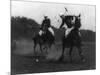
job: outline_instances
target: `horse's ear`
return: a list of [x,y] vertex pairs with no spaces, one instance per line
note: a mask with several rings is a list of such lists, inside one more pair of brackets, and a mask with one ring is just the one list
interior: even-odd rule
[[61,26],[58,28],[61,29]]
[[61,17],[60,13],[59,16]]
[[81,14],[79,14],[79,17],[81,17]]

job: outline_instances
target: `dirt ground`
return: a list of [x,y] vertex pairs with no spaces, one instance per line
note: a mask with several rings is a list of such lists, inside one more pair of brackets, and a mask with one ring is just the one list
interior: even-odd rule
[[[73,49],[72,58],[73,56],[72,63],[69,62],[69,54],[68,56],[69,49],[66,49],[65,53],[65,57],[63,62],[52,62],[48,60],[54,59],[52,60],[57,60],[59,57],[61,53],[61,43],[58,43],[49,50],[48,49],[48,54],[44,54],[42,53],[41,55],[39,48],[39,46],[37,46],[36,50],[38,54],[36,55],[34,55],[34,52],[33,47],[34,43],[30,40],[31,41],[27,40],[23,39],[25,40],[18,40],[16,43],[16,47],[12,48],[11,57],[11,71],[12,75],[17,74],[31,73],[35,73],[50,72],[66,71],[84,70],[91,70],[96,68],[95,61],[95,54],[96,52],[95,47],[95,43],[93,42],[87,42],[83,43],[82,49],[83,51],[84,57],[85,55],[86,60],[85,62],[81,62],[76,48]],[[44,55],[46,56],[43,56]]]

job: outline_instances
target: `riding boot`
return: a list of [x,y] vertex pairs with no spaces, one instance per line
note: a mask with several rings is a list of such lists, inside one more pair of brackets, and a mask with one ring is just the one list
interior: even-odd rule
[[85,62],[86,60],[84,57],[83,53],[81,51],[80,54],[79,54],[81,58],[82,62]]
[[72,63],[72,56],[70,56],[70,58],[69,62]]
[[58,60],[59,62],[63,61],[64,56],[62,55]]
[[72,51],[73,49],[72,48],[74,47],[71,47],[69,53],[70,63],[72,63],[72,57],[71,54],[72,56]]
[[81,57],[82,62],[85,62],[86,60],[83,55],[80,55]]

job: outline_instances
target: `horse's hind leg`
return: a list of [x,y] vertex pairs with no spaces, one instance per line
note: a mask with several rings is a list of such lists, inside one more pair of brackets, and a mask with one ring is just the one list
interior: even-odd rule
[[69,54],[70,58],[70,62],[72,62],[72,55],[71,57],[72,53],[73,47],[70,47]]
[[45,50],[45,51],[47,55],[50,48],[50,45],[46,45]]
[[63,46],[62,49],[62,53],[59,59],[59,61],[62,61],[64,57],[64,52],[65,46]]
[[48,43],[48,47],[49,49],[47,50],[47,54],[52,48],[53,44],[51,42],[49,45]]
[[42,44],[40,44],[40,50],[42,54]]
[[34,55],[36,53],[35,48],[36,48],[36,44],[35,43],[33,48],[34,50]]
[[81,47],[78,47],[79,56],[80,56],[82,61],[85,62],[85,60]]

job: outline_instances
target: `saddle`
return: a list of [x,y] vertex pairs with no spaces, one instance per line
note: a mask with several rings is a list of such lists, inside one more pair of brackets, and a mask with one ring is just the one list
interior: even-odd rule
[[48,29],[44,31],[45,30],[40,29],[39,33],[40,37],[42,34],[46,34],[47,32],[51,32],[49,33],[52,34],[54,37],[54,32],[52,28],[50,26]]
[[[81,36],[79,31],[74,29],[69,29],[71,30],[66,30],[69,31],[68,33],[67,31],[68,34],[63,37],[65,38],[62,40],[67,40],[65,41],[69,44],[72,42],[76,44],[79,43],[81,43]],[[65,30],[65,34],[66,34],[66,32]]]

